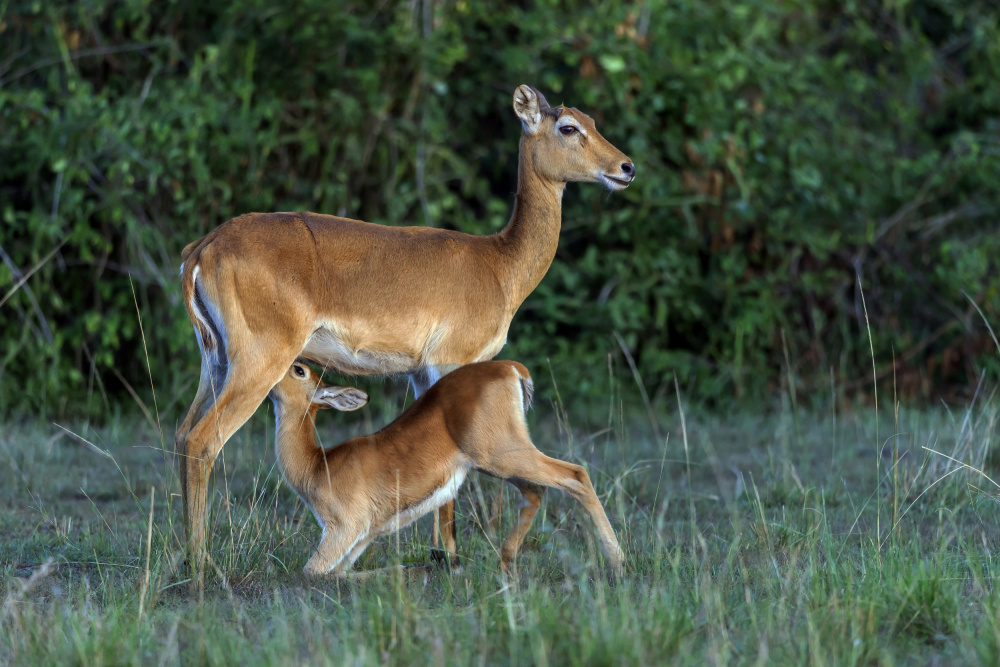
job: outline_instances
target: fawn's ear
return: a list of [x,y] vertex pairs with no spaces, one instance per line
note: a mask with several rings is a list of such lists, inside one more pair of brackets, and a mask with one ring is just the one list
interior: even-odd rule
[[542,110],[549,106],[543,95],[530,85],[522,84],[514,91],[513,102],[515,113],[522,122],[522,126],[527,135],[533,135],[537,131],[542,119]]
[[365,392],[353,387],[339,387],[329,386],[318,389],[313,398],[313,402],[325,407],[333,408],[342,411],[351,411],[359,409],[368,403],[369,397]]

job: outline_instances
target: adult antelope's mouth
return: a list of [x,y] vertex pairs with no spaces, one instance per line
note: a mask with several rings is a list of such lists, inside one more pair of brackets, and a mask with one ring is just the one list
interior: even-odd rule
[[630,184],[632,180],[615,177],[601,173],[601,180],[608,189],[617,191],[627,188]]

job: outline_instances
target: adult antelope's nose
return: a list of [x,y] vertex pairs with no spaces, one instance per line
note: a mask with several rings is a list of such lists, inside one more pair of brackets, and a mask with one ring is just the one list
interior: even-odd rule
[[635,168],[634,164],[630,162],[626,162],[621,165],[621,172],[631,180],[635,178]]

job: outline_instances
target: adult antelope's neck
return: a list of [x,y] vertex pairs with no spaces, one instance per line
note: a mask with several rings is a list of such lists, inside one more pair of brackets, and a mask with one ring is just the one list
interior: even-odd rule
[[553,261],[557,249],[561,222],[561,204],[565,183],[551,181],[540,175],[535,168],[530,139],[522,137],[520,148],[517,192],[513,212],[509,223],[498,235],[502,254],[503,272],[506,276],[512,305],[516,308],[539,284]]

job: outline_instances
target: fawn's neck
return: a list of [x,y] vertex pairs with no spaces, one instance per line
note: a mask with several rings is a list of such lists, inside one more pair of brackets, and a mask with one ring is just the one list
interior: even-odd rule
[[312,407],[307,411],[285,411],[280,403],[275,400],[276,430],[275,446],[278,463],[287,481],[297,490],[308,481],[316,457],[323,454],[322,448],[316,443],[314,431],[316,407]]

